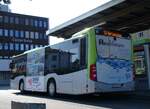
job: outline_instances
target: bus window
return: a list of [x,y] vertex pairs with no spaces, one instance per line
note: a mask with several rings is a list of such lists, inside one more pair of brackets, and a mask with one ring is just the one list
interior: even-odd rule
[[75,71],[79,70],[79,64],[80,66],[79,61],[80,63],[79,54],[79,48],[77,47],[78,48],[73,48],[68,51],[72,54],[71,59],[71,67],[73,71]]
[[21,55],[23,56],[20,56],[14,60],[13,61],[14,64],[13,65],[11,78],[14,78],[19,75],[25,75],[26,71],[26,57],[27,59],[26,55]]
[[71,56],[69,55],[72,55],[68,52],[67,52],[60,50],[52,49],[49,47],[46,48],[45,63],[45,74],[51,73],[55,73],[54,72],[58,74],[70,73],[69,72],[70,64],[70,58]]
[[43,49],[39,49],[33,52],[28,53],[27,56],[27,76],[43,76],[44,72],[44,68],[45,54],[45,50]]
[[85,68],[86,66],[87,61],[86,63],[87,59],[86,61],[87,55],[87,46],[86,37],[83,38],[79,41],[81,41],[80,46],[80,64],[81,68]]
[[45,67],[46,73],[55,72],[53,71],[59,67],[59,59],[58,58],[59,52],[51,53],[53,52],[47,52],[46,55],[45,59],[46,57],[45,62]]

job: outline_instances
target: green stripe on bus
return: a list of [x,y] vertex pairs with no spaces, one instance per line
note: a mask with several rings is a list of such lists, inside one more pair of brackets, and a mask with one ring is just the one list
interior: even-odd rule
[[90,28],[88,32],[87,30],[88,40],[88,77],[89,79],[90,71],[90,65],[92,64],[96,64],[97,53],[96,48],[96,37],[94,28],[91,28],[91,30]]

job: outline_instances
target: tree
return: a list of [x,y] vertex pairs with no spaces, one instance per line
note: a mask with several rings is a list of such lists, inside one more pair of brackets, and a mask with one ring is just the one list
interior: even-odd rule
[[2,2],[5,4],[10,4],[12,2],[9,0],[0,0],[0,4]]

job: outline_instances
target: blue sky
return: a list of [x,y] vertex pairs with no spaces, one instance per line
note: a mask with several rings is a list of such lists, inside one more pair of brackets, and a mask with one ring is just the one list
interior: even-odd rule
[[[71,19],[80,15],[105,3],[111,0],[11,0],[12,4],[11,3],[10,7],[12,11],[13,12],[22,14],[33,15],[37,16],[48,17],[50,22],[50,28],[54,28],[54,27],[59,25]],[[53,42],[57,43],[58,39],[57,41],[54,37],[54,42],[52,37],[51,43]]]

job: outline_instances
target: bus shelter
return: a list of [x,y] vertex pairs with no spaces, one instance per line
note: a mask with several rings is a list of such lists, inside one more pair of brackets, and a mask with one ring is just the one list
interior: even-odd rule
[[[135,61],[134,59],[136,69],[135,79],[136,81],[136,89],[150,89],[150,59],[149,50],[150,34],[142,38],[137,36],[144,34],[140,32],[150,28],[150,0],[111,0],[111,1],[90,11],[70,20],[69,21],[62,24],[53,28],[48,31],[48,36],[53,36],[60,37],[65,39],[69,38],[75,33],[89,27],[94,26],[98,26],[103,28],[104,29],[109,30],[113,30],[124,33],[128,33],[132,35],[134,38],[133,37],[134,53],[135,57],[134,55]],[[143,63],[143,68],[137,68],[139,60]]]

